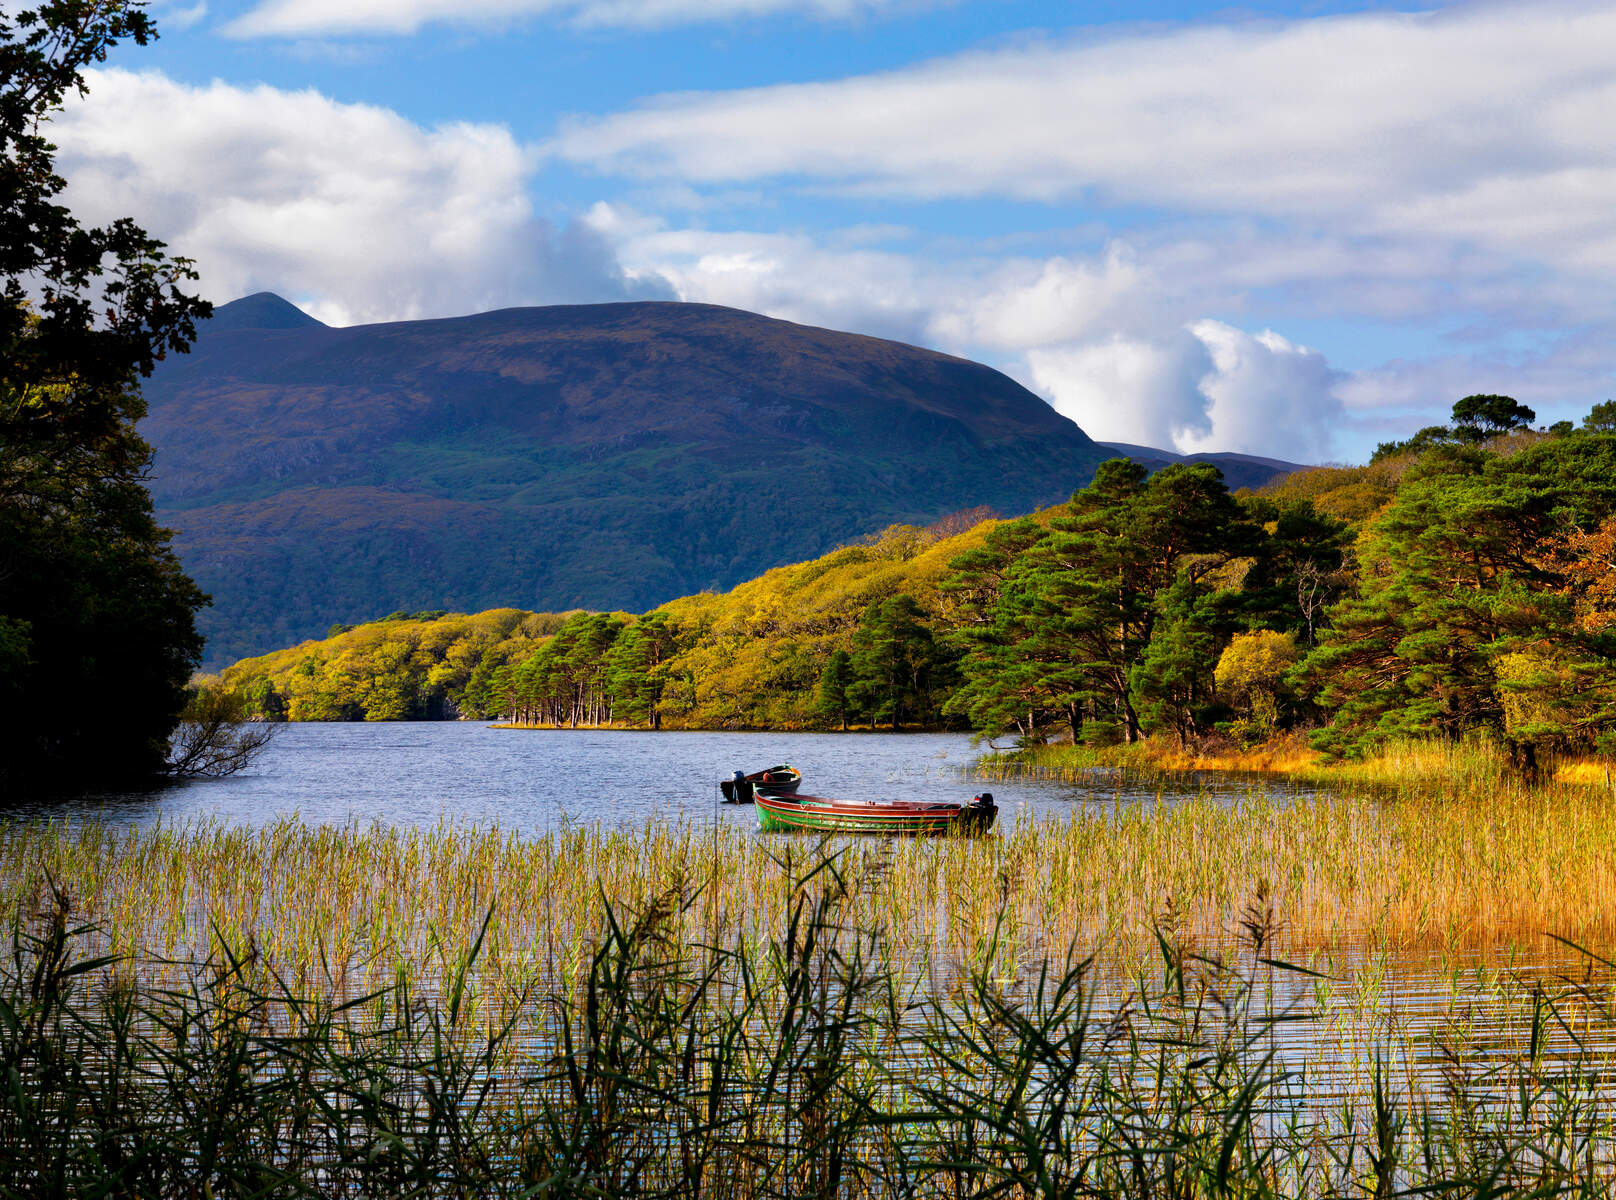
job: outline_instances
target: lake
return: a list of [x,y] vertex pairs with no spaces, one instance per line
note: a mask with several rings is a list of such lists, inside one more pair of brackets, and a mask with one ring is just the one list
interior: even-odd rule
[[1003,825],[1062,816],[1081,806],[1170,802],[1203,793],[1232,801],[1256,789],[1270,794],[1306,792],[1276,779],[1207,774],[1148,779],[1100,769],[1076,784],[1022,780],[981,783],[969,771],[983,750],[961,734],[826,734],[509,730],[472,722],[284,724],[252,769],[229,779],[196,781],[152,791],[12,806],[18,814],[76,817],[92,814],[115,823],[181,822],[196,816],[252,826],[293,814],[318,824],[383,823],[420,827],[445,821],[491,823],[522,833],[543,833],[572,822],[635,828],[658,816],[756,825],[752,807],[719,804],[718,779],[787,761],[804,772],[803,793],[844,798],[884,798],[925,793],[963,802],[980,790],[993,791]]
[[[195,782],[146,792],[12,805],[13,815],[98,820],[123,827],[182,826],[193,820],[255,828],[294,815],[310,825],[496,826],[521,835],[541,835],[584,823],[633,831],[661,817],[699,824],[713,820],[755,831],[754,809],[718,803],[718,779],[788,761],[804,772],[804,792],[851,798],[876,798],[928,793],[954,801],[991,789],[999,803],[1005,833],[1020,823],[1054,821],[1079,812],[1181,802],[1197,796],[1231,804],[1252,794],[1284,797],[1312,794],[1279,778],[1213,774],[1148,777],[1098,769],[1070,783],[1029,780],[976,781],[970,770],[984,749],[957,734],[811,734],[500,730],[477,722],[382,724],[295,724],[281,727],[253,769],[227,780]],[[1395,1044],[1404,1086],[1440,1078],[1453,1039],[1463,1043],[1470,1062],[1485,1068],[1511,1059],[1534,987],[1580,976],[1588,962],[1544,938],[1505,954],[1425,948],[1389,953],[1348,948],[1310,965],[1334,976],[1329,982],[1282,973],[1277,981],[1280,1005],[1299,1004],[1321,1018],[1289,1027],[1277,1048],[1285,1065],[1308,1068],[1315,1096],[1331,1102],[1351,1080],[1360,1085],[1377,1048]],[[1614,1031],[1599,1028],[1591,1042],[1608,1052]]]

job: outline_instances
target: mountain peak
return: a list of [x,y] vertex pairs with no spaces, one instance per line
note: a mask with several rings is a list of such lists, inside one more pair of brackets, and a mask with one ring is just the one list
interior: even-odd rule
[[209,333],[255,330],[297,329],[324,326],[319,321],[276,294],[266,291],[242,297],[215,308],[212,317],[202,328]]

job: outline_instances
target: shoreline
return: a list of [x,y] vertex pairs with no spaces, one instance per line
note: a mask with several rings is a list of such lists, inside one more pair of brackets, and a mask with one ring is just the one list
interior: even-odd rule
[[1608,760],[1586,757],[1549,760],[1538,779],[1531,781],[1510,767],[1500,746],[1487,738],[1472,738],[1457,742],[1426,738],[1390,743],[1374,756],[1359,760],[1328,760],[1296,733],[1287,733],[1251,747],[1185,747],[1165,738],[1148,738],[1133,744],[1097,747],[1064,743],[984,755],[978,764],[978,772],[1052,780],[1095,768],[1167,774],[1201,771],[1266,775],[1291,781],[1332,786],[1372,785],[1424,791],[1436,786],[1486,790],[1533,791],[1556,788],[1616,790],[1616,774]]

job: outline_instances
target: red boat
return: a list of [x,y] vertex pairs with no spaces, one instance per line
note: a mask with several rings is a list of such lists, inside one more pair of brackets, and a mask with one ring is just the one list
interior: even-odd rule
[[766,832],[812,831],[853,833],[906,834],[984,833],[992,827],[998,810],[990,793],[982,793],[967,803],[907,800],[849,801],[810,796],[756,796],[760,827]]

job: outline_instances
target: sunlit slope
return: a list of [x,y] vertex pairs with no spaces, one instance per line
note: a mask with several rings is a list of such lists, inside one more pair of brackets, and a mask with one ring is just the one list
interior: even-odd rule
[[506,310],[461,318],[335,329],[309,322],[274,296],[224,306],[191,355],[166,363],[146,388],[151,412],[141,429],[157,450],[151,490],[188,568],[216,602],[204,618],[215,663],[394,609],[645,609],[684,594],[730,587],[776,564],[805,560],[895,522],[923,523],[978,504],[1012,515],[1065,499],[1108,454],[1031,392],[983,365],[890,341],[818,329],[708,305],[643,303]]
[[[808,562],[773,569],[724,593],[683,596],[655,610],[669,620],[675,648],[663,674],[670,680],[665,706],[670,726],[713,728],[742,726],[801,727],[820,723],[812,712],[817,678],[831,652],[850,649],[862,617],[871,605],[906,592],[931,614],[945,616],[951,601],[937,589],[953,557],[980,545],[992,523],[963,518],[929,528],[898,526]],[[494,717],[502,710],[489,698],[488,683],[497,670],[522,663],[554,634],[568,614],[536,613],[506,608],[469,615],[442,612],[398,613],[236,663],[222,671],[222,681],[252,697],[274,692],[277,713],[298,720],[388,719],[455,714]]]

